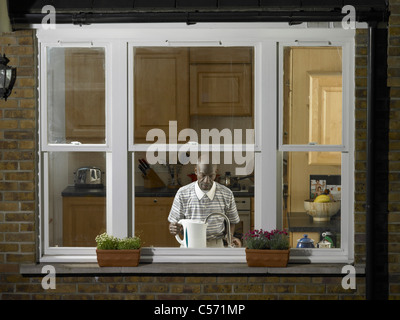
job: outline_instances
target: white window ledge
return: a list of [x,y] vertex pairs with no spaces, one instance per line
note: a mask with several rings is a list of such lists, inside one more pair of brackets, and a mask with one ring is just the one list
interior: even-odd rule
[[[57,275],[108,275],[121,274],[150,275],[148,274],[167,275],[173,274],[186,275],[220,275],[251,276],[274,275],[296,275],[300,276],[315,275],[319,276],[324,275],[342,275],[347,272],[342,273],[342,268],[347,264],[290,264],[284,268],[248,267],[246,263],[233,263],[229,264],[213,263],[185,263],[179,264],[167,263],[141,264],[137,267],[99,267],[97,263],[53,263],[52,265],[55,269]],[[49,265],[44,262],[39,264],[24,264],[20,266],[20,273],[24,275],[30,275],[35,276],[47,274],[47,272],[42,270],[44,266]],[[358,276],[365,274],[365,266],[356,266],[355,271]]]

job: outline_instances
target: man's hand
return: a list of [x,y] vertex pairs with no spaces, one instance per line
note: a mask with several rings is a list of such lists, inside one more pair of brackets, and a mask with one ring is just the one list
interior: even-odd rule
[[232,241],[231,245],[234,247],[240,247],[242,246],[241,242],[238,238],[234,237],[232,237]]
[[171,222],[169,226],[169,230],[172,235],[175,235],[182,231],[182,225],[176,222]]

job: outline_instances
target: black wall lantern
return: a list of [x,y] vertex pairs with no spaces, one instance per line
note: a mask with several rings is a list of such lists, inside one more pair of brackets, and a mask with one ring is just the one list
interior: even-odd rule
[[14,67],[7,66],[9,60],[5,55],[1,56],[0,57],[0,99],[4,99],[7,100],[7,97],[11,94],[16,78],[16,68]]

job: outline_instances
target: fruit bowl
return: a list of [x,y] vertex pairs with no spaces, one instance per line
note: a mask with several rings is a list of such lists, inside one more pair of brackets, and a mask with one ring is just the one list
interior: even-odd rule
[[322,222],[329,221],[331,217],[337,213],[340,209],[341,205],[341,201],[337,200],[338,201],[322,202],[315,202],[311,199],[304,201],[304,207],[308,215],[312,216],[313,217],[313,221],[318,222]]

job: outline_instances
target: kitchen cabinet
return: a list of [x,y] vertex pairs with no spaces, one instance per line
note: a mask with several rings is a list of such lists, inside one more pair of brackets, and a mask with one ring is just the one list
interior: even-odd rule
[[67,142],[76,141],[83,143],[105,143],[105,121],[106,117],[105,98],[105,59],[104,50],[99,50],[84,48],[67,48],[65,51],[65,137]]
[[[189,127],[189,59],[188,48],[136,48],[134,58],[134,137],[135,143],[142,143],[146,142],[146,135],[149,130],[156,128],[163,130],[166,135],[167,141],[178,137],[169,137],[169,121],[177,121],[177,132]],[[152,143],[152,141],[146,143]]]
[[139,235],[142,238],[144,247],[177,247],[179,245],[174,236],[169,233],[169,223],[167,219],[174,199],[173,197],[135,197],[135,235]]
[[63,199],[63,246],[70,247],[96,247],[95,237],[100,234],[106,231],[106,197],[64,196]]
[[252,93],[253,83],[253,52],[252,48],[219,48],[209,48],[190,48],[190,115],[227,116],[251,116],[253,108],[253,97]]

